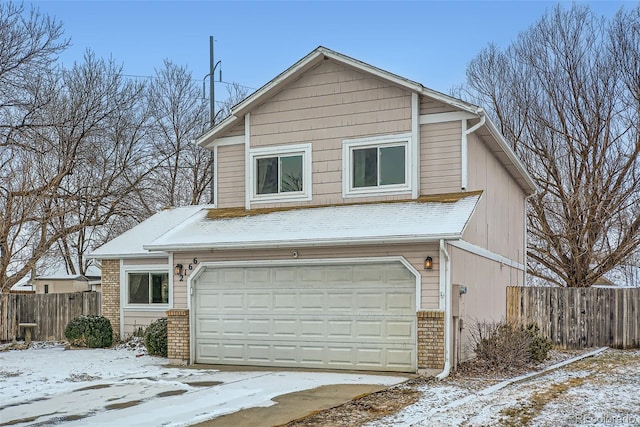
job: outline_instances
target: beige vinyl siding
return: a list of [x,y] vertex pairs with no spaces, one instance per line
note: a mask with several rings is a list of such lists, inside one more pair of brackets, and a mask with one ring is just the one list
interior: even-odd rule
[[518,262],[524,263],[524,212],[525,194],[517,183],[477,135],[471,134],[468,141],[468,187],[470,191],[482,189],[484,193],[466,229],[463,237],[467,241]]
[[522,286],[524,278],[524,272],[500,263],[448,245],[448,249],[451,259],[451,276],[452,284],[464,285],[468,289],[465,295],[460,296],[460,316],[463,321],[462,339],[459,348],[462,362],[473,357],[470,346],[471,342],[470,332],[477,321],[500,321],[506,317],[506,287],[512,285]]
[[423,125],[420,128],[421,145],[420,150],[420,194],[431,194],[459,192],[461,188],[461,140],[462,130],[460,120],[442,123]]
[[[342,141],[347,139],[407,133],[411,131],[411,93],[386,82],[330,61],[324,61],[321,65],[308,72],[251,113],[251,147],[312,143],[312,166],[313,186],[312,201],[295,204],[306,205],[343,204],[342,191]],[[362,200],[387,200],[407,199],[407,196],[381,196]],[[284,205],[281,203],[273,203],[262,207]],[[359,199],[349,199],[350,203]]]
[[217,174],[217,205],[219,208],[238,207],[243,207],[245,204],[245,144],[220,146],[217,151],[218,155],[217,164],[218,169]]
[[135,265],[159,265],[168,264],[168,258],[127,258],[123,259],[124,266]]
[[245,134],[245,128],[244,119],[240,119],[237,124],[230,129],[224,136],[227,137],[240,136]]
[[452,106],[433,99],[426,97],[421,97],[419,109],[420,109],[420,114],[422,115],[458,111]]
[[124,333],[125,337],[132,335],[140,327],[145,328],[155,320],[166,316],[166,310],[140,311],[142,310],[132,310],[124,309]]
[[[298,260],[313,259],[357,258],[402,256],[420,273],[422,281],[420,302],[423,309],[438,309],[439,301],[438,244],[388,245],[375,245],[324,248],[316,247],[303,248],[298,251]],[[278,260],[293,260],[292,252],[297,249],[257,249],[255,250],[230,250],[199,252],[174,253],[174,262],[187,265],[196,257],[198,262],[213,261]],[[181,283],[178,276],[174,277],[173,294],[174,308],[187,308],[187,278]],[[430,255],[434,261],[434,266],[432,270],[423,270],[424,259]]]

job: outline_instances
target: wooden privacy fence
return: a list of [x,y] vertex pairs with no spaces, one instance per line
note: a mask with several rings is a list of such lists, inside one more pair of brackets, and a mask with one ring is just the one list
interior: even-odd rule
[[553,345],[560,348],[571,349],[606,346],[617,348],[640,348],[640,288],[565,288],[543,287],[507,287],[507,320],[525,324],[536,323],[540,328],[542,334],[550,339]]
[[24,328],[19,326],[20,323],[33,323],[37,325],[33,330],[32,339],[38,341],[65,341],[64,331],[69,321],[81,315],[101,315],[101,292],[75,292],[75,293],[53,294],[2,294],[0,306],[0,341],[5,342],[25,337]]

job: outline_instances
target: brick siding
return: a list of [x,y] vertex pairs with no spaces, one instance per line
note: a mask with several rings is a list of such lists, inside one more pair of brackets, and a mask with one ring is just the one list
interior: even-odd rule
[[111,323],[115,340],[120,340],[120,260],[116,259],[103,259],[101,264],[102,278],[101,293],[102,315],[108,319]]
[[188,364],[190,357],[189,319],[189,310],[185,309],[173,309],[167,311],[168,325],[168,357],[173,364]]
[[417,314],[418,327],[417,325],[418,335],[418,369],[443,369],[445,361],[445,334],[444,311],[420,311]]

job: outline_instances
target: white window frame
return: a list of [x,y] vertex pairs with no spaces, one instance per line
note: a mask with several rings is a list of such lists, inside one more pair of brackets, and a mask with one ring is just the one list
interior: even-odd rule
[[[414,185],[413,174],[414,165],[412,141],[413,139],[411,134],[401,134],[397,135],[389,135],[373,137],[343,140],[342,147],[342,166],[343,198],[375,195],[404,194],[411,193]],[[372,148],[399,146],[404,146],[405,150],[405,184],[381,185],[370,187],[353,187],[353,178],[352,174],[353,166],[353,149]]]
[[[124,269],[121,283],[124,283],[124,291],[122,295],[124,300],[123,303],[125,309],[133,309],[141,311],[158,311],[167,310],[172,307],[173,289],[172,270],[167,266],[152,265],[147,266],[137,265],[131,265]],[[129,303],[129,275],[132,274],[149,274],[153,273],[168,274],[168,303]]]
[[[250,185],[250,203],[260,203],[304,201],[310,201],[312,198],[312,144],[303,144],[287,145],[253,148],[249,150],[249,175],[247,178]],[[269,194],[257,194],[256,175],[256,161],[258,158],[290,156],[296,155],[302,155],[302,160],[303,190],[298,192],[273,193]]]

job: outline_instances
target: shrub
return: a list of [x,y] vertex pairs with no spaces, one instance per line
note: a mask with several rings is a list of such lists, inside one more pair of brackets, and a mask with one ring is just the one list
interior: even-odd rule
[[167,357],[168,351],[168,335],[167,318],[160,318],[151,323],[147,328],[145,332],[145,345],[149,354],[158,356]]
[[505,371],[525,367],[534,362],[540,362],[546,359],[551,346],[550,341],[539,334],[539,326],[530,323],[526,327],[504,321],[498,322],[492,322],[482,321],[475,324],[471,331],[471,341],[478,362],[487,368]]
[[113,330],[110,321],[105,316],[89,315],[85,315],[76,318],[67,324],[65,331],[65,336],[71,345],[79,347],[98,348],[102,348],[111,346],[113,341]]
[[524,328],[529,335],[531,340],[530,349],[530,356],[532,360],[539,363],[547,359],[548,353],[552,346],[551,341],[547,338],[540,335],[540,329],[538,325],[534,323],[531,323]]

